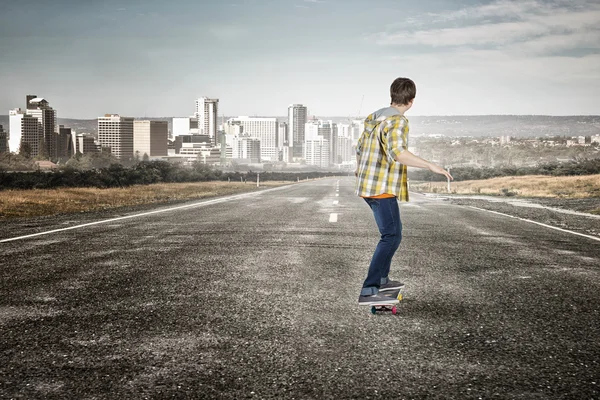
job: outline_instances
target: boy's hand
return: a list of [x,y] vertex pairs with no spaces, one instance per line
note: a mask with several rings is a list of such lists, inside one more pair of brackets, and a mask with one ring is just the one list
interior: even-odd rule
[[435,173],[443,175],[447,177],[447,179],[452,180],[453,180],[453,178],[449,172],[443,168],[437,165],[433,164],[432,163],[429,167],[429,170]]

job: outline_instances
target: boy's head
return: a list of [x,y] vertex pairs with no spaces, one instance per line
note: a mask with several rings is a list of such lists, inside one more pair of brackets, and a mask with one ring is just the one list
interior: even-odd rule
[[394,80],[390,87],[391,103],[393,105],[403,106],[407,106],[411,105],[416,95],[416,84],[410,79],[401,77]]

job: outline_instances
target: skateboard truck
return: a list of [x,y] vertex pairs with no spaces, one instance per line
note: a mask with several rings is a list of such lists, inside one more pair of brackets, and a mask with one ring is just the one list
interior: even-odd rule
[[375,304],[371,306],[371,314],[375,314],[379,311],[391,311],[392,314],[395,315],[397,314],[397,308],[395,304],[403,299],[402,293],[402,289],[398,289],[387,293],[383,293],[386,297],[390,297],[390,299],[398,300],[394,303],[382,304]]

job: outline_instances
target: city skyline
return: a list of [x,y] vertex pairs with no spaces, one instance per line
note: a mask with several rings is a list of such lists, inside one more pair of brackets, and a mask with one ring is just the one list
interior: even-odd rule
[[493,114],[598,115],[597,101],[600,90],[600,4],[589,0],[465,1],[458,3],[440,0],[402,6],[391,0],[376,0],[366,8],[364,2],[328,0],[233,0],[227,3],[181,0],[174,2],[108,0],[97,4],[63,0],[48,3],[37,0],[1,5],[0,22],[0,110],[5,112],[21,104],[22,93],[45,93],[64,117],[90,119],[108,113],[135,116],[186,116],[194,112],[189,100],[203,96],[220,98],[219,114],[275,116],[285,115],[287,105],[295,103],[307,104],[312,115],[363,116],[389,103],[389,85],[396,76],[410,76],[417,84],[417,99],[409,115],[489,115]]

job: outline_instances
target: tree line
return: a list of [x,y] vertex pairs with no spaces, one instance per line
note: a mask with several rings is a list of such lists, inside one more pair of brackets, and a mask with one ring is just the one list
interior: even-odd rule
[[[323,172],[325,171],[301,172],[266,171],[262,172],[245,171],[228,172],[213,168],[197,161],[190,166],[183,166],[165,161],[131,160],[122,164],[112,156],[101,153],[75,156],[55,170],[41,171],[35,169],[34,161],[17,155],[4,153],[0,155],[0,190],[9,189],[46,189],[62,187],[92,187],[101,188],[124,187],[143,184],[183,182],[216,181],[232,181],[255,182],[259,173],[261,181],[294,181],[334,175],[348,175],[348,171]],[[454,167],[451,172],[456,181],[477,180],[508,176],[539,175],[559,176],[600,174],[600,159],[584,159],[578,161],[563,163],[542,163],[534,167],[517,167],[512,165],[499,167]],[[416,181],[444,181],[444,177],[426,170],[410,169],[409,178]]]
[[[101,167],[89,169],[80,169],[69,166],[50,171],[31,171],[11,172],[4,170],[0,170],[0,190],[13,189],[49,189],[63,187],[86,187],[105,188],[126,187],[134,185],[144,185],[156,183],[219,181],[256,182],[258,173],[260,181],[293,181],[318,178],[326,176],[336,175],[336,173],[315,172],[277,172],[273,171],[257,172],[250,171],[244,172],[225,172],[198,162],[193,163],[192,167],[186,167],[164,161],[141,161],[130,166],[116,163]],[[348,173],[337,173],[344,176]]]
[[[451,174],[455,181],[478,180],[509,176],[539,175],[560,176],[585,175],[600,174],[600,159],[583,159],[583,160],[561,163],[557,162],[547,163],[541,163],[535,166],[525,167],[517,167],[512,165],[497,167],[459,167],[451,169]],[[417,181],[443,181],[447,179],[441,175],[433,173],[427,170],[410,170],[409,175],[409,179]]]

